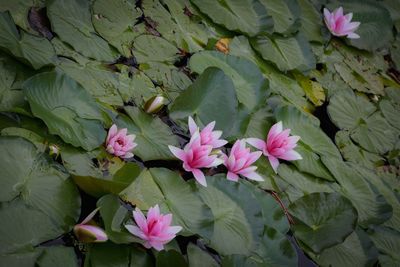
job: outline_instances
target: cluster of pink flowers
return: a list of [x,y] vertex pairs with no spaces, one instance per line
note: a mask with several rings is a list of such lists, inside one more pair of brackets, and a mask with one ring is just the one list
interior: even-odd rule
[[[256,172],[257,167],[252,165],[263,155],[267,157],[273,169],[277,173],[280,159],[289,161],[302,159],[301,155],[294,150],[300,138],[299,136],[290,136],[290,129],[284,129],[281,121],[272,126],[265,140],[254,138],[241,139],[236,141],[230,151],[229,155],[224,154],[220,148],[227,144],[226,140],[220,139],[222,131],[214,130],[215,120],[201,130],[190,116],[188,122],[191,139],[182,149],[169,145],[170,152],[183,162],[183,168],[187,171],[192,173],[197,182],[204,186],[207,186],[205,175],[201,169],[214,167],[224,164],[227,170],[227,180],[238,181],[240,176],[256,181],[263,181],[262,177]],[[177,233],[182,230],[182,226],[171,226],[172,220],[172,214],[161,214],[159,206],[155,205],[148,210],[147,217],[137,208],[133,213],[133,217],[137,226],[133,225],[125,225],[126,229],[132,234],[142,239],[146,248],[153,248],[159,251],[163,249],[165,244],[175,238]],[[109,130],[105,143],[106,151],[111,154],[124,159],[133,157],[132,150],[138,145],[134,142],[136,135],[128,135],[126,128],[120,129],[114,124]],[[354,32],[359,26],[360,22],[351,22],[353,13],[343,14],[343,8],[340,7],[332,12],[324,8],[324,20],[331,33],[336,36],[347,36],[347,38],[355,39],[361,37]],[[100,208],[97,208],[82,221],[74,227],[74,233],[81,242],[106,242],[108,238],[104,230],[96,225],[92,219]],[[157,112],[162,106],[165,100],[162,96],[153,97],[146,105],[145,111],[149,113]],[[245,147],[247,143],[261,151],[251,152],[250,148]],[[58,148],[54,147],[51,152],[58,155]]]
[[[295,148],[300,137],[296,136],[289,136],[290,129],[283,130],[282,124],[280,121],[271,128],[265,141],[257,138],[250,138],[236,141],[230,151],[229,155],[224,154],[219,148],[226,144],[228,141],[220,139],[222,131],[214,131],[215,121],[211,122],[202,130],[197,126],[193,119],[189,117],[188,123],[191,136],[189,143],[182,149],[173,146],[169,146],[170,151],[179,159],[183,162],[183,168],[187,171],[192,173],[197,182],[204,186],[207,186],[205,176],[201,169],[215,167],[223,163],[227,169],[227,179],[234,181],[238,181],[240,175],[251,180],[259,181],[263,181],[262,177],[256,172],[257,167],[252,165],[259,159],[262,154],[267,156],[274,171],[277,172],[279,164],[279,159],[288,160],[297,160],[302,158],[300,154],[293,150]],[[246,147],[246,143],[248,143],[261,151],[252,152]]]

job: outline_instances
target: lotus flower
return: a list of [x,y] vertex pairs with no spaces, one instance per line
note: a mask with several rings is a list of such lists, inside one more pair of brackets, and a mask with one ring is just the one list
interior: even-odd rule
[[250,152],[250,148],[246,148],[246,144],[244,140],[237,140],[234,144],[230,152],[229,157],[224,154],[224,165],[227,167],[228,171],[227,175],[227,179],[233,181],[238,181],[240,175],[252,180],[259,181],[263,181],[263,178],[258,174],[254,171],[258,168],[255,166],[250,166],[262,155],[261,151],[254,152]]
[[332,34],[336,36],[346,36],[351,39],[357,39],[361,37],[358,34],[354,33],[360,25],[360,22],[351,22],[353,14],[349,13],[345,15],[343,13],[343,8],[339,7],[331,13],[328,9],[324,8],[324,17],[325,23]]
[[95,225],[95,223],[91,221],[99,209],[100,208],[98,208],[93,211],[79,224],[75,225],[73,229],[74,233],[78,239],[82,242],[87,242],[85,243],[94,242],[104,242],[108,240],[107,234],[105,233],[103,229]]
[[207,186],[206,180],[201,168],[208,168],[215,167],[223,163],[222,159],[218,158],[219,155],[211,154],[213,147],[210,145],[202,145],[200,135],[197,130],[192,137],[189,143],[185,146],[183,150],[179,148],[173,146],[169,146],[170,151],[179,159],[183,161],[183,167],[187,172],[192,172],[197,182],[204,186]]
[[191,117],[189,116],[188,120],[189,130],[192,137],[198,130],[200,132],[201,142],[200,140],[201,145],[210,145],[214,148],[218,148],[223,146],[227,144],[227,140],[219,139],[222,135],[222,131],[213,131],[213,130],[215,126],[215,121],[209,123],[204,129],[200,131],[199,127],[197,125]]
[[160,214],[159,205],[154,205],[156,206],[150,208],[147,214],[147,219],[141,211],[137,208],[133,212],[133,216],[137,226],[131,225],[126,225],[125,227],[129,232],[145,241],[144,245],[147,249],[152,247],[158,251],[162,250],[164,247],[163,245],[169,242],[174,239],[177,233],[182,230],[182,226],[170,226],[172,219],[172,214]]
[[134,141],[135,137],[137,137],[133,134],[129,135],[127,135],[127,129],[125,128],[118,130],[116,125],[114,124],[109,130],[108,135],[106,141],[106,148],[107,152],[116,156],[123,158],[129,158],[133,157],[133,153],[131,152],[137,145]]
[[287,160],[289,161],[302,159],[300,154],[293,150],[297,145],[297,143],[300,138],[299,136],[289,136],[290,132],[290,129],[283,130],[282,122],[278,122],[272,126],[268,134],[266,141],[256,138],[247,138],[246,142],[255,147],[263,151],[263,154],[268,157],[270,163],[276,174],[279,164],[279,159]]

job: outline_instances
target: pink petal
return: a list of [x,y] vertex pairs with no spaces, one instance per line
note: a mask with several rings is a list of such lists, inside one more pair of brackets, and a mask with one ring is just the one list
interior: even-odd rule
[[179,148],[169,145],[168,147],[172,154],[179,159],[183,161],[186,161],[186,155],[185,151]]
[[297,152],[293,150],[290,150],[279,156],[279,158],[286,160],[298,160],[302,159],[302,156]]
[[260,158],[263,153],[261,151],[258,151],[254,152],[250,153],[250,154],[247,158],[246,165],[248,166],[252,164]]
[[277,173],[277,171],[279,164],[279,160],[276,158],[270,155],[271,156],[268,156],[269,161],[275,173]]
[[133,216],[136,223],[139,227],[144,233],[147,233],[148,229],[147,225],[147,221],[143,213],[137,208],[133,212]]
[[192,117],[190,115],[188,119],[189,130],[191,135],[193,135],[196,131],[200,130],[199,129],[197,125],[194,121]]
[[183,229],[181,226],[171,226],[169,227],[168,228],[168,234],[172,234],[175,235]]
[[250,173],[245,174],[247,175],[242,175],[251,180],[258,181],[264,181],[264,180],[258,173],[254,172],[250,172]]
[[359,39],[360,37],[358,34],[354,33],[349,33],[347,36],[347,38],[352,39]]
[[194,177],[198,183],[199,183],[203,186],[207,187],[207,185],[205,177],[202,171],[198,169],[193,169],[192,172],[194,176]]
[[343,16],[343,9],[344,8],[340,7],[334,11],[333,14],[335,20],[336,20]]
[[150,245],[155,249],[158,251],[160,251],[164,249],[164,247],[162,243],[154,241],[155,242],[150,241]]
[[266,143],[265,145],[265,141],[262,140],[257,138],[248,138],[247,137],[246,142],[254,147],[255,147],[260,150],[264,150]]
[[354,13],[349,13],[345,15],[345,17],[348,23],[349,22],[352,20],[353,14]]
[[121,159],[122,158],[126,159],[131,158],[135,155],[134,154],[130,152],[126,152],[125,155],[121,155]]
[[237,182],[239,178],[240,177],[236,174],[232,172],[228,171],[227,175],[227,179],[232,181]]
[[80,224],[85,224],[89,222],[91,220],[92,220],[96,213],[99,211],[100,207],[97,208],[90,213]]
[[132,234],[144,240],[147,240],[148,239],[146,235],[136,226],[130,225],[125,225],[125,228]]
[[325,8],[323,10],[325,20],[328,21],[330,20],[331,14],[329,10]]
[[214,121],[210,122],[202,131],[203,132],[208,133],[212,134],[211,133],[215,126],[216,122]]
[[275,136],[282,132],[283,126],[281,121],[278,122],[271,127],[269,131],[267,136],[267,140],[270,139],[274,139]]
[[112,138],[116,134],[118,130],[117,131],[117,127],[114,123],[109,130],[108,135],[106,141],[108,143],[111,137]]
[[160,212],[158,204],[153,207],[152,207],[148,210],[147,217],[147,221],[149,221],[149,222],[154,220],[158,220],[160,216]]
[[219,148],[227,144],[229,142],[225,140],[216,140],[211,143],[211,144],[213,147],[214,148]]

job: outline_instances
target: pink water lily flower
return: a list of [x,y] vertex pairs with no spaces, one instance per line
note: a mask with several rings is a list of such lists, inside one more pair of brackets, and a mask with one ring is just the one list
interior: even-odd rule
[[214,131],[215,124],[216,122],[214,121],[209,123],[204,129],[200,131],[200,129],[191,117],[189,116],[188,120],[189,130],[192,137],[197,131],[200,132],[201,141],[201,145],[210,145],[214,148],[218,148],[223,146],[229,142],[225,141],[227,140],[219,139],[222,135],[222,131],[217,131],[219,130]]
[[169,242],[176,237],[177,233],[182,230],[182,226],[170,226],[172,219],[172,214],[160,214],[159,205],[154,205],[156,206],[150,208],[147,214],[147,219],[141,211],[137,208],[133,212],[133,216],[137,226],[131,225],[124,225],[129,232],[145,241],[144,245],[147,249],[152,247],[158,251],[163,250],[165,244]]
[[187,171],[192,173],[197,182],[204,186],[207,186],[206,180],[201,168],[208,168],[215,167],[223,163],[223,160],[219,158],[217,154],[211,154],[213,147],[210,145],[201,145],[201,138],[199,132],[195,132],[190,141],[184,148],[183,150],[179,148],[172,146],[168,146],[173,155],[179,159],[183,161],[183,168]]
[[108,237],[104,230],[96,225],[92,220],[96,213],[98,212],[99,208],[97,208],[88,215],[81,223],[74,226],[73,230],[76,237],[82,242],[88,243],[93,242],[104,242],[108,240]]
[[345,15],[343,13],[343,8],[339,7],[331,13],[328,9],[324,8],[324,17],[325,23],[332,34],[336,36],[346,36],[351,39],[357,39],[361,37],[358,34],[354,33],[358,28],[361,22],[351,22],[354,13],[349,13]]
[[287,160],[289,161],[302,159],[301,155],[297,152],[293,150],[297,145],[297,143],[300,138],[299,136],[289,136],[290,132],[290,129],[283,130],[282,122],[280,121],[272,126],[267,136],[267,140],[266,141],[256,138],[250,138],[246,139],[246,142],[255,147],[262,150],[263,154],[268,157],[270,163],[273,169],[276,173],[279,165],[279,159]]
[[135,137],[137,137],[133,134],[129,135],[127,135],[127,129],[125,128],[118,130],[116,125],[114,124],[109,130],[108,135],[106,141],[106,148],[107,152],[116,156],[123,158],[129,158],[133,157],[133,153],[131,152],[137,145],[134,141]]
[[224,165],[227,167],[228,171],[227,175],[227,179],[233,181],[238,181],[240,175],[252,180],[259,181],[263,181],[263,178],[259,174],[255,172],[257,168],[256,166],[250,166],[262,155],[261,151],[254,152],[250,152],[250,148],[246,148],[246,144],[244,140],[237,140],[234,144],[230,152],[229,157],[224,154]]

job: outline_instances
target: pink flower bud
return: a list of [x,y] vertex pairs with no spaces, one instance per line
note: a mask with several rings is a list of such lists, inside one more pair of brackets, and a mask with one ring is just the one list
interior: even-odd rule
[[73,230],[75,235],[79,241],[87,243],[96,242],[104,242],[108,240],[107,234],[105,233],[103,229],[97,226],[92,220],[92,219],[95,215],[99,209],[100,208],[97,208],[88,215],[81,223],[74,226]]

